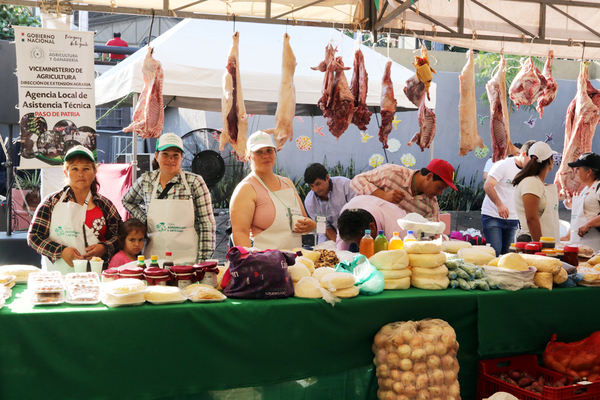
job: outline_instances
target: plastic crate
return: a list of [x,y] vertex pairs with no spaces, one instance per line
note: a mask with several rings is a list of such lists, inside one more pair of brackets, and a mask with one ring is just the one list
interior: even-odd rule
[[514,385],[509,384],[491,375],[511,370],[515,370],[528,373],[537,379],[542,375],[547,382],[552,383],[560,379],[563,375],[559,373],[539,366],[535,355],[522,355],[519,356],[479,361],[478,391],[477,398],[479,400],[486,399],[495,393],[500,391],[510,393],[519,399],[528,400],[553,400],[557,399],[566,400],[600,400],[600,381],[584,385],[572,385],[556,388],[544,387],[541,394],[525,390]]

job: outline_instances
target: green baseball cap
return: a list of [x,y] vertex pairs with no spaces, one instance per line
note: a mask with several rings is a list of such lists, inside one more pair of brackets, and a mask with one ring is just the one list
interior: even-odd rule
[[88,158],[93,162],[95,163],[94,155],[93,155],[92,151],[85,147],[81,145],[77,145],[69,149],[66,154],[64,158],[65,162],[71,158],[76,155],[82,155]]
[[162,151],[170,147],[174,147],[178,148],[183,152],[184,152],[182,139],[174,133],[166,133],[161,135],[157,141],[156,146],[156,151]]

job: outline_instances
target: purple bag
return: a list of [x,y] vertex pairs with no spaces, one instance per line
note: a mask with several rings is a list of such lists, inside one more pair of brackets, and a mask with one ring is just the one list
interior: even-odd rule
[[237,246],[230,249],[226,256],[230,263],[228,269],[222,279],[222,284],[225,296],[233,298],[258,299],[287,298],[294,294],[293,282],[287,270],[288,265],[295,265],[295,254],[273,250],[249,252],[243,247]]

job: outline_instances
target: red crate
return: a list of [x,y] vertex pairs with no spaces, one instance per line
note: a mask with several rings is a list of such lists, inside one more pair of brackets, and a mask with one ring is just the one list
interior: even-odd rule
[[519,356],[479,361],[478,390],[477,399],[481,400],[489,397],[495,393],[500,391],[509,393],[520,399],[527,400],[600,400],[600,381],[585,385],[571,385],[563,387],[554,388],[544,387],[541,394],[525,390],[514,385],[509,384],[497,378],[492,376],[492,374],[501,373],[510,370],[515,370],[528,373],[537,379],[542,375],[547,382],[552,383],[564,376],[557,372],[546,369],[539,366],[535,355],[523,355]]

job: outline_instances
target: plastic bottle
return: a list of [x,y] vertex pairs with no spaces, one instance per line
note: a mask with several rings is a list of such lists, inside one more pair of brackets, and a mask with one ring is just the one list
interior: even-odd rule
[[388,244],[388,250],[402,249],[403,247],[403,242],[401,238],[399,236],[399,232],[394,232],[393,235]]
[[163,268],[168,269],[174,265],[173,261],[172,260],[172,252],[166,252],[165,255],[165,260],[163,264]]
[[160,265],[158,263],[158,256],[156,255],[151,255],[151,265],[149,266],[153,267],[160,268]]
[[138,267],[143,268],[147,267],[146,266],[145,264],[145,260],[144,256],[140,256],[142,255],[138,256]]
[[407,233],[407,234],[404,239],[404,242],[411,241],[417,241],[416,237],[414,235],[412,230],[409,230]]
[[360,249],[360,254],[364,254],[367,259],[374,255],[374,241],[371,235],[371,231],[369,230],[365,230],[365,234],[361,240],[359,245]]
[[378,236],[375,238],[374,243],[374,252],[375,254],[381,251],[385,251],[388,250],[388,242],[383,230],[379,230],[378,232]]

